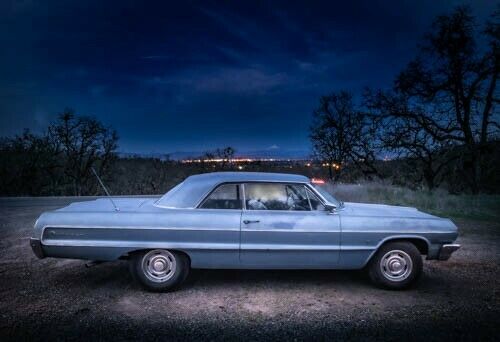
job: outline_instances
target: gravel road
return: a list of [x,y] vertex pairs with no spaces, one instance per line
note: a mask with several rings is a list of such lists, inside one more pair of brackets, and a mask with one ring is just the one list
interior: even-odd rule
[[500,222],[456,221],[460,229],[459,243],[463,246],[448,262],[425,261],[423,278],[414,289],[398,292],[380,290],[372,287],[362,271],[193,271],[184,287],[173,293],[156,294],[145,292],[132,281],[125,261],[106,263],[87,269],[83,261],[54,259],[38,260],[32,253],[28,241],[34,221],[41,212],[59,207],[76,199],[72,198],[5,199],[0,199],[0,340],[94,339],[99,340],[142,339],[195,340],[262,340],[269,339],[292,340],[323,340],[327,339],[362,340],[373,338],[384,340],[499,340],[500,252]]

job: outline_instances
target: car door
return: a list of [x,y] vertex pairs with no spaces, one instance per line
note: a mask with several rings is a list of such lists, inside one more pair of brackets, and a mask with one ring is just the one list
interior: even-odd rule
[[229,183],[219,185],[209,194],[206,197],[195,210],[191,210],[190,219],[190,226],[203,226],[205,230],[192,230],[193,235],[190,240],[202,243],[207,247],[202,249],[194,249],[190,252],[192,267],[211,268],[237,268],[239,264],[240,229],[243,200],[239,184]]
[[322,203],[313,191],[306,184],[253,182],[243,184],[244,194],[244,205],[241,221],[240,260],[242,267],[251,268],[330,268],[338,265],[340,246],[340,227],[339,216],[324,210]]

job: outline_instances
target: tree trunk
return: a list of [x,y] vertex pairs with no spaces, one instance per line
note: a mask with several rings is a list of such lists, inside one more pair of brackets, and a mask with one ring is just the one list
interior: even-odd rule
[[481,159],[481,148],[474,147],[471,154],[472,166],[472,189],[471,189],[473,194],[478,194],[480,189],[480,185],[482,176]]
[[428,190],[431,191],[435,188],[435,180],[436,174],[432,171],[434,170],[425,170],[424,173],[424,177]]

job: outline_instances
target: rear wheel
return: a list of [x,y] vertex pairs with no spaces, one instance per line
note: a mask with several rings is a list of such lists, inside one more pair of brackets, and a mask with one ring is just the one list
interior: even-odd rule
[[416,246],[408,242],[393,242],[382,246],[373,257],[369,265],[369,275],[373,283],[380,287],[397,290],[410,287],[420,276],[422,272],[423,266],[422,258],[420,253]]
[[130,270],[134,278],[141,283],[142,286],[148,290],[156,292],[164,292],[173,290],[183,282],[187,276],[189,271],[189,259],[183,254],[172,251],[160,249],[143,251],[133,254],[130,260]]

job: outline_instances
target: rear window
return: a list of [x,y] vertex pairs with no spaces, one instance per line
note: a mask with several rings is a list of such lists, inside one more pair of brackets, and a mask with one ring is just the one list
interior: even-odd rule
[[203,202],[199,207],[203,209],[242,209],[242,201],[240,195],[240,190],[238,184],[224,184],[217,187]]

